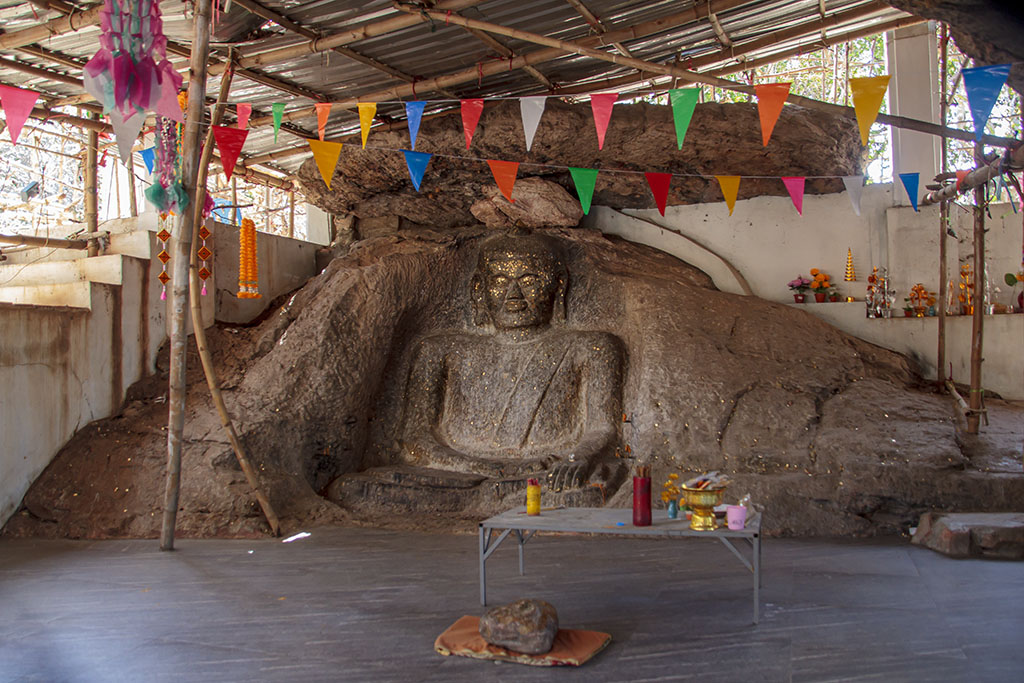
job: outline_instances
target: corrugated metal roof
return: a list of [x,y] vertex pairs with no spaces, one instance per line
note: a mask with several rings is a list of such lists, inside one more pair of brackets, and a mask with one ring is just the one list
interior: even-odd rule
[[[618,40],[636,58],[664,65],[678,59],[685,68],[689,59],[711,59],[697,71],[713,70],[743,58],[752,59],[812,40],[819,30],[810,23],[820,19],[822,6],[827,17],[866,7],[875,10],[826,29],[829,36],[908,15],[873,0],[758,0],[731,3],[715,15],[733,50],[724,47],[707,15],[709,3],[686,0],[639,1],[585,0],[585,6],[612,32],[685,12],[692,16],[647,35]],[[471,75],[447,89],[456,97],[490,97],[548,93],[547,87],[523,69],[501,70],[475,78],[471,71],[507,62],[494,49],[463,28],[434,18],[343,46],[399,72],[404,78],[332,51],[301,55],[252,70],[310,91],[326,101],[355,98],[420,81],[465,71]],[[600,33],[571,4],[562,0],[486,0],[457,11],[462,16],[567,41],[581,40]],[[282,14],[321,37],[407,16],[390,1],[319,0],[315,2],[263,0],[262,7]],[[237,3],[220,17],[211,52],[223,61],[230,43],[243,58],[309,43],[307,39],[268,21],[257,20]],[[36,46],[62,56],[58,61],[19,49],[0,49],[2,57],[80,80],[81,70],[63,58],[85,63],[97,49],[99,27],[91,26],[40,41]],[[629,67],[578,55],[564,55],[533,65],[558,88],[637,73]],[[309,107],[312,101],[236,75],[232,85],[231,100],[255,105],[254,116],[267,115],[274,102],[286,102],[288,111]],[[0,61],[0,83],[38,90],[50,101],[82,94],[80,87],[42,76],[27,74]],[[4,36],[62,16],[61,12],[21,2],[0,1],[0,22]],[[165,32],[172,41],[188,46],[193,32],[189,4],[168,0],[161,3]],[[301,141],[290,132],[282,131],[276,144],[270,127],[254,128],[246,142],[245,155],[253,156],[296,145]],[[330,138],[359,130],[355,113],[335,109],[326,132]],[[789,38],[748,52],[744,44],[799,25],[807,25],[800,38]],[[547,49],[521,38],[492,36],[519,56]],[[398,103],[382,103],[378,110],[381,117],[402,120],[405,111]],[[277,169],[290,173],[303,161],[302,155],[275,161]],[[416,94],[420,99],[441,100],[449,97],[421,86]],[[314,115],[293,123],[309,133],[317,129]],[[219,77],[213,77],[207,87],[210,93],[217,92]],[[185,69],[185,58],[171,57]],[[618,53],[614,47],[599,48]]]

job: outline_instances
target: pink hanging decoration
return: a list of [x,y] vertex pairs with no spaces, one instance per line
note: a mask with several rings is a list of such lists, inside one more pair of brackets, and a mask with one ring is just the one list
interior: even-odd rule
[[11,137],[12,143],[16,144],[22,127],[29,116],[38,98],[38,93],[10,86],[0,85],[0,102],[5,114],[8,130]]
[[591,106],[597,134],[599,150],[603,148],[605,136],[612,112],[613,106],[618,98],[618,93],[596,93],[591,95]]
[[182,78],[173,68],[166,58],[167,40],[163,33],[158,0],[104,0],[104,8],[101,13],[100,48],[83,69],[83,83],[86,91],[103,104],[104,112],[118,111],[124,120],[137,113],[153,111],[173,119],[177,117],[170,105],[170,96],[176,94],[181,86]]

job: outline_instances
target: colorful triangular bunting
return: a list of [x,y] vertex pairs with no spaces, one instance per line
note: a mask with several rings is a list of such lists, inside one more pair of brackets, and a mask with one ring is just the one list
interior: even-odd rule
[[861,199],[863,192],[863,187],[864,175],[843,176],[842,178],[846,192],[847,192],[854,212],[857,216],[861,216]]
[[309,139],[308,142],[321,175],[328,189],[331,189],[331,180],[333,176],[342,147],[342,143],[313,140]]
[[412,151],[408,150],[402,150],[409,171],[410,177],[415,189],[419,191],[423,176],[432,154]]
[[278,102],[272,104],[273,127],[275,144],[277,142],[279,130],[282,124],[285,105],[286,104]]
[[918,212],[918,200],[919,178],[919,173],[915,172],[913,173],[900,173],[899,176],[911,202],[914,211]]
[[470,148],[471,142],[483,110],[484,104],[484,100],[479,98],[473,98],[460,100],[460,106],[466,143],[466,150]]
[[720,186],[721,190],[729,211],[729,215],[732,215],[738,194],[738,189],[741,177],[739,176],[715,176]]
[[767,146],[774,127],[780,115],[790,90],[791,83],[785,82],[755,85],[755,92],[758,99],[758,109],[763,141],[763,145]]
[[407,118],[407,125],[410,136],[410,145],[412,150],[415,150],[416,142],[426,102],[422,101],[411,101],[405,103],[405,110]]
[[236,105],[237,128],[246,129],[252,112],[252,105],[248,103],[240,103]]
[[502,194],[507,198],[509,202],[515,202],[512,198],[512,193],[516,179],[519,162],[515,162],[492,160],[487,160],[495,180]]
[[612,112],[613,106],[618,98],[618,93],[599,93],[591,95],[591,106],[597,134],[599,149],[603,149],[605,136]]
[[781,179],[785,186],[789,194],[794,206],[797,210],[798,214],[802,216],[802,207],[805,188],[805,177],[782,177]]
[[668,173],[645,172],[645,176],[655,201],[660,214],[664,217],[667,200],[667,197],[671,182],[672,175]]
[[248,130],[234,127],[220,126],[213,126],[214,139],[219,150],[221,161],[225,175],[230,180],[234,168],[248,134]]
[[365,149],[372,122],[377,110],[377,102],[371,102],[369,103],[358,103],[358,110],[360,122],[361,132],[362,148]]
[[980,142],[986,124],[1000,92],[1009,75],[1012,64],[993,65],[962,69],[964,85],[972,117],[975,127],[975,138]]
[[123,121],[121,112],[116,110],[111,111],[108,117],[114,131],[120,159],[126,167],[131,163],[131,150],[140,133],[145,119],[145,115],[137,113],[132,108],[133,116]]
[[524,130],[527,151],[530,151],[537,128],[544,111],[547,97],[545,96],[520,97],[520,104],[522,123]]
[[147,169],[148,173],[152,174],[153,172],[155,160],[155,147],[141,149],[140,153]]
[[599,171],[596,169],[570,167],[569,170],[578,194],[579,199],[584,215],[589,214],[594,190],[596,185],[596,181]]
[[38,98],[37,92],[0,84],[0,107],[4,109],[7,125],[12,142],[16,144],[21,131],[31,112]]
[[700,88],[669,89],[669,96],[672,109],[678,147],[681,151],[687,130],[691,122],[700,93]]
[[867,146],[870,128],[876,119],[887,89],[890,78],[889,74],[872,77],[854,78],[848,79],[863,146]]
[[161,86],[161,96],[154,108],[155,113],[179,123],[184,123],[184,117],[181,105],[178,100],[178,87],[171,78],[167,78]]
[[323,141],[325,136],[325,128],[329,118],[332,106],[330,102],[317,102],[314,105],[316,111],[318,136],[320,141]]

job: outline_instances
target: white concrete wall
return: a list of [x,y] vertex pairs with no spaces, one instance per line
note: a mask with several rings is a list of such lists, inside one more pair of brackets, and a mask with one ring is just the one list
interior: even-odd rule
[[[803,216],[797,215],[788,197],[761,197],[737,202],[731,218],[724,203],[669,207],[664,218],[654,210],[620,212],[595,206],[583,225],[659,248],[705,270],[720,289],[739,294],[743,290],[719,258],[675,233],[681,233],[727,259],[743,274],[755,296],[782,303],[794,303],[785,283],[815,267],[828,272],[844,297],[855,296],[857,303],[802,304],[805,310],[858,337],[916,358],[925,377],[936,377],[937,319],[867,319],[865,313],[866,278],[874,265],[888,268],[899,306],[913,285],[921,281],[929,290],[938,291],[939,220],[937,207],[923,207],[920,212],[894,205],[891,183],[865,187],[859,218],[853,211],[847,193],[805,197]],[[983,386],[1008,398],[1024,399],[1024,314],[987,316],[984,343]],[[985,243],[992,284],[1000,283],[1004,272],[1017,271],[1021,244],[1021,216],[1005,204],[992,206]],[[947,332],[947,361],[953,363],[953,378],[965,382],[969,380],[970,320],[966,317],[950,317]],[[949,277],[955,279],[958,259],[971,260],[972,212],[955,207],[951,216],[960,240],[948,239]],[[852,249],[857,280],[852,283],[843,282],[848,247]],[[1011,292],[1004,284],[994,300],[1010,303]],[[665,227],[661,229],[632,216],[639,216]]]

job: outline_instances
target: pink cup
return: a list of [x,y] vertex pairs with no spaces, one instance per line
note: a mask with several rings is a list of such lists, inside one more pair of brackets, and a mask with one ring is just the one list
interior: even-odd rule
[[735,505],[729,505],[726,509],[726,518],[728,528],[732,530],[742,530],[745,525],[747,510],[745,506]]

